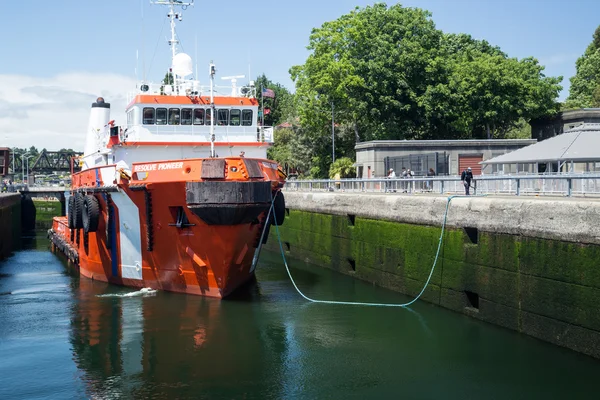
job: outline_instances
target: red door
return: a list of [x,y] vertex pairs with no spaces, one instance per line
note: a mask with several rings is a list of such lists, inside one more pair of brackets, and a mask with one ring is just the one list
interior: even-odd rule
[[481,175],[481,165],[479,162],[483,161],[483,154],[476,154],[474,155],[459,155],[459,172],[458,170],[459,175],[466,169],[471,166],[473,175]]

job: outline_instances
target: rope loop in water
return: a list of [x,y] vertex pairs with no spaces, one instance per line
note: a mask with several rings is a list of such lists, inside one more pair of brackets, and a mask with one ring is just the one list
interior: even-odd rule
[[[291,274],[283,248],[279,230],[276,218],[273,212],[274,223],[280,250],[287,273],[296,291],[305,299],[310,302],[325,304],[348,305],[385,307],[408,307],[417,301],[422,295],[428,286],[438,261],[443,241],[449,207],[451,200],[458,197],[480,197],[482,196],[452,195],[447,198],[441,231],[435,258],[428,277],[421,291],[415,298],[408,302],[399,304],[393,303],[381,303],[359,302],[325,300],[313,299],[305,295],[298,287]],[[272,204],[279,193],[279,192],[272,198]]]

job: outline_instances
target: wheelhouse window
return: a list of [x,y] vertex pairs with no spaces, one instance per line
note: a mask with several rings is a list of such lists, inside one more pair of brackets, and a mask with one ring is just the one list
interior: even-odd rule
[[194,110],[194,117],[193,124],[196,125],[204,125],[204,118],[205,110],[202,108],[197,108],[195,109]]
[[191,125],[192,123],[192,109],[190,108],[183,108],[185,109],[181,109],[181,125]]
[[154,125],[155,123],[155,109],[153,108],[144,108],[143,111],[143,124],[146,125]]
[[219,109],[218,112],[218,119],[217,119],[219,127],[220,126],[224,126],[228,124],[229,110],[227,109]]
[[156,111],[156,125],[166,125],[167,123],[167,109],[165,108],[157,108]]
[[211,114],[211,110],[210,108],[206,110],[206,125],[211,125],[211,115],[214,115],[216,114],[216,109],[213,109]]
[[180,109],[176,108],[170,108],[169,111],[169,125],[179,125],[180,123]]
[[230,112],[230,125],[233,126],[240,126],[241,114],[241,110],[237,109],[232,109]]
[[251,110],[242,110],[242,126],[250,126],[252,125],[253,115],[253,111]]

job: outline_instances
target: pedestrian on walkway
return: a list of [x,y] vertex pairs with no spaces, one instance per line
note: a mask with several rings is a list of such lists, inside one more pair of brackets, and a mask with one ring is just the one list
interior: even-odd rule
[[465,188],[465,195],[470,195],[469,188],[470,190],[471,184],[472,179],[473,181],[473,176],[471,167],[469,167],[461,173],[461,181],[463,184]]
[[[431,181],[427,181],[427,189],[428,191],[432,191],[433,189],[433,180],[429,180]],[[430,177],[435,176],[436,174],[433,168],[430,168],[428,172],[427,171],[427,176]]]
[[[392,179],[396,179],[396,175],[393,169],[391,168],[390,167],[389,172],[387,178],[391,180]],[[386,192],[390,191],[394,191],[396,190],[392,190],[392,183],[393,182],[389,181],[386,186]],[[393,184],[395,185],[396,183],[394,182]]]

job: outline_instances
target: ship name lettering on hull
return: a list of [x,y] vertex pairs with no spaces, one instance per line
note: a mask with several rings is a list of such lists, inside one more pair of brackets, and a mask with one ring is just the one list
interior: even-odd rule
[[161,163],[137,165],[134,168],[134,172],[145,172],[159,170],[164,170],[179,169],[183,167],[183,162],[170,162],[168,163]]

